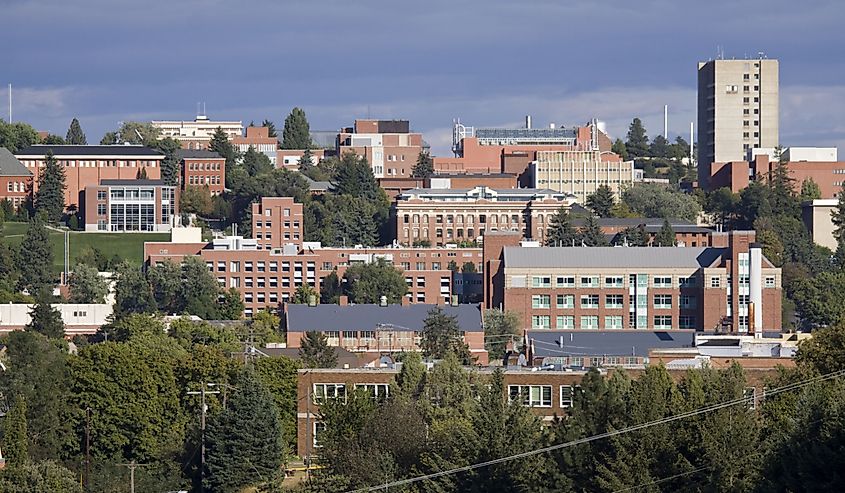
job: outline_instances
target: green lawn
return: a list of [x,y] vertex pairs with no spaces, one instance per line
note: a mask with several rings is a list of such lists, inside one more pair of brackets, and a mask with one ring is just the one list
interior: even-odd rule
[[[104,253],[107,257],[118,256],[140,266],[143,260],[143,243],[149,241],[169,241],[170,233],[93,233],[71,232],[69,240],[70,246],[70,262],[72,267],[78,254],[87,247],[95,247]],[[0,241],[16,246],[21,244],[27,228],[27,224],[6,222],[0,235]],[[50,240],[53,245],[54,259],[53,266],[55,272],[61,272],[63,268],[63,252],[64,234],[50,230]]]

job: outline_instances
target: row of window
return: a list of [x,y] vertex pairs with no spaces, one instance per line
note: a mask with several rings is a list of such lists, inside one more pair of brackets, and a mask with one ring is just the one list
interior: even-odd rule
[[188,178],[188,185],[218,185],[222,184],[220,175],[212,175],[202,176],[190,175]]
[[[581,276],[578,280],[577,287],[586,288],[621,288],[626,287],[625,276],[619,275],[611,275],[609,276]],[[576,276],[532,276],[532,288],[551,288],[554,279],[554,287],[565,288],[576,288]],[[651,276],[651,286],[655,288],[673,288],[673,276]],[[627,286],[649,287],[649,276],[644,274],[630,274]],[[677,277],[679,287],[691,287],[695,285],[695,277]]]
[[[228,272],[240,272],[243,264],[243,272],[266,272],[269,265],[269,272],[279,272],[280,262],[276,261],[271,261],[267,262],[263,261],[228,261]],[[219,259],[216,263],[216,272],[227,272],[227,262]],[[281,261],[281,272],[291,272],[291,262],[285,261]],[[305,265],[311,277],[316,268],[315,263],[308,261]],[[293,262],[294,271],[302,272],[303,262]],[[213,272],[215,267],[215,262],[211,261],[205,261],[209,271]]]
[[[604,307],[608,309],[619,309],[624,308],[624,294],[609,294],[604,297]],[[532,295],[532,309],[551,309],[552,296],[547,294]],[[671,309],[673,296],[669,294],[654,294],[652,307],[656,309]],[[599,309],[600,294],[586,294],[580,296],[580,307],[586,309]],[[575,295],[567,294],[557,294],[556,299],[556,308],[571,309],[575,308]],[[682,295],[679,298],[681,309],[691,309],[696,307],[696,296]],[[641,295],[629,295],[629,301],[632,305],[636,302],[637,307],[647,308],[647,295]]]
[[188,170],[214,170],[218,171],[221,170],[221,163],[188,163]]
[[[603,318],[604,325],[600,327],[600,317],[595,315],[586,315],[578,317],[571,315],[556,315],[555,320],[555,328],[562,330],[576,328],[576,319],[578,319],[580,329],[585,330],[614,329],[624,329],[624,315],[608,315]],[[673,329],[673,317],[669,315],[655,315],[652,319],[653,323],[652,328],[663,330]],[[532,315],[531,321],[532,329],[551,329],[552,316],[548,315]],[[629,316],[629,328],[647,328],[647,316],[646,315]],[[695,329],[695,316],[679,316],[678,329]]]
[[[98,167],[156,167],[157,161],[149,161],[143,160],[139,161],[133,160],[58,160],[57,162],[60,166],[73,168],[77,167],[81,168]],[[44,161],[37,161],[23,160],[22,163],[27,167],[33,168],[37,167],[41,168],[45,166]]]

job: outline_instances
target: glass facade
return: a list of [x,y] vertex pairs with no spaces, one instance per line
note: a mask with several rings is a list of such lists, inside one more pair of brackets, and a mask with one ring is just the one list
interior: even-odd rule
[[[108,231],[155,231],[159,229],[157,225],[166,225],[170,224],[175,213],[175,187],[129,186],[116,186],[109,189],[108,226]],[[160,220],[156,216],[156,187],[161,189]]]

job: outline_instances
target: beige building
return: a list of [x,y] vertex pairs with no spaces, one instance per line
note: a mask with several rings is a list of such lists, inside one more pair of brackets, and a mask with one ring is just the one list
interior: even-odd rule
[[504,231],[518,232],[524,237],[543,242],[551,219],[561,207],[570,207],[576,200],[568,194],[545,189],[496,189],[481,186],[470,189],[414,189],[398,195],[395,207],[395,222],[397,241],[405,246],[428,242],[433,246],[481,240],[487,232]]
[[212,121],[205,115],[199,115],[192,121],[151,121],[153,127],[160,129],[160,138],[170,137],[179,140],[185,149],[206,149],[213,135],[218,127],[226,133],[230,140],[243,135],[243,126],[241,121]]
[[751,148],[771,148],[779,146],[779,67],[778,60],[761,59],[714,60],[698,63],[698,119],[699,181],[702,188],[709,189],[711,163],[721,163],[745,160]]
[[837,248],[837,242],[834,235],[835,225],[833,224],[831,214],[837,209],[838,199],[820,199],[802,203],[802,219],[814,242],[819,245],[826,247],[835,252]]
[[572,150],[568,151],[538,151],[534,162],[530,165],[533,187],[552,190],[573,195],[580,204],[601,185],[607,185],[618,195],[624,187],[632,185],[634,178],[634,161],[625,161],[615,153],[596,150]]

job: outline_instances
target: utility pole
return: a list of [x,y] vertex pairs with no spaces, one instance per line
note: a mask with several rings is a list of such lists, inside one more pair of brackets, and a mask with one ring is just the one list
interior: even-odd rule
[[121,466],[129,467],[128,468],[130,472],[130,493],[135,493],[135,484],[134,480],[135,476],[135,469],[138,467],[146,466],[150,464],[139,464],[134,461],[126,464],[118,464]]
[[206,394],[219,394],[221,391],[207,391],[205,387],[213,385],[202,381],[202,385],[200,391],[188,391],[187,395],[201,395],[200,425],[201,429],[201,450],[200,485],[200,493],[202,493],[204,488],[203,484],[205,459],[205,440],[206,418],[207,407],[206,402]]
[[86,492],[90,491],[90,430],[91,412],[91,408],[87,406],[86,411],[86,421],[85,436],[86,434],[85,451],[86,456],[85,463],[85,477],[84,486]]

